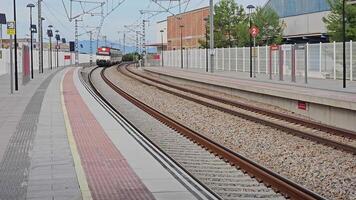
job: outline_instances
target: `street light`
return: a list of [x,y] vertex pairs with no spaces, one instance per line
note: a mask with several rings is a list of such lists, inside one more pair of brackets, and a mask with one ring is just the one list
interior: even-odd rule
[[161,50],[162,64],[162,68],[164,65],[164,59],[163,55],[164,51],[163,53],[164,50],[163,39],[163,34],[164,30],[160,30],[161,34]]
[[[252,79],[252,36],[253,35],[249,34],[250,44],[250,76]],[[252,5],[248,5],[247,8],[249,11],[249,26],[250,30],[252,26],[251,17],[252,9],[253,9],[256,7]]]
[[31,48],[30,46],[31,54],[31,76],[32,80],[34,78],[33,75],[33,34],[34,30],[33,32],[32,17],[32,8],[36,7],[35,6],[35,5],[30,3],[29,5],[28,3],[26,7],[30,8],[30,40]]
[[345,26],[346,28],[345,15],[345,0],[343,0],[342,7],[342,21],[343,37],[343,88],[346,88],[346,46],[345,42],[346,38],[346,33]]
[[14,22],[15,27],[13,28],[15,28],[14,41],[14,49],[15,69],[14,74],[15,72],[15,91],[18,91],[18,67],[17,48],[18,47],[17,40],[17,29],[16,31],[17,25],[17,21],[16,16],[17,18],[16,9],[16,0],[13,0],[13,8],[14,20],[15,24]]
[[181,46],[180,44],[181,48],[180,46],[181,50],[181,69],[183,69],[183,39],[182,30],[184,26],[185,25],[180,25],[180,32],[181,40],[180,38],[181,41],[180,42]]
[[49,38],[49,49],[50,47],[49,51],[50,55],[49,58],[50,56],[49,60],[50,64],[50,69],[52,69],[52,42],[51,38],[53,37],[53,33],[52,31],[53,25],[48,25],[49,30],[47,30],[47,34]]
[[43,73],[43,25],[42,25],[44,20],[46,19],[43,17],[41,17],[41,19],[39,27],[39,40],[41,40],[37,42],[40,42],[40,47],[39,51],[41,52],[39,52],[40,56],[39,56],[40,58],[39,73]]
[[210,18],[206,17],[204,19],[205,23],[206,21],[205,28],[205,38],[206,42],[205,40],[206,44],[205,46],[206,52],[206,72],[208,72],[208,26],[207,22],[208,24],[208,19]]
[[56,37],[55,35],[56,41],[56,65],[58,69],[59,66],[59,58],[58,54],[59,48],[59,41],[60,39],[59,30],[54,31],[56,32]]

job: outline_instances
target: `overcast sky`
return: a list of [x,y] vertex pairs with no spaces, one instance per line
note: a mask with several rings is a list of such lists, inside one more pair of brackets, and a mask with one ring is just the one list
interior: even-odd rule
[[[150,0],[126,0],[105,19],[103,26],[102,33],[107,36],[108,40],[114,41],[118,41],[119,36],[118,31],[126,30],[123,25],[129,25],[136,24],[144,18],[139,12],[139,10],[149,10],[162,11],[162,8]],[[61,0],[43,0],[42,9],[44,14],[42,14],[46,19],[44,22],[44,27],[46,27],[50,24],[60,31],[62,37],[72,40],[74,39],[74,23],[68,20],[65,9]],[[17,12],[17,28],[18,38],[24,38],[29,31],[29,8],[25,8],[28,3],[34,3],[38,7],[35,0],[16,0]],[[79,25],[84,27],[79,29],[80,36],[80,40],[85,40],[89,39],[89,35],[84,33],[100,23],[100,17],[85,15]],[[147,37],[148,43],[154,42],[155,37],[154,32],[154,26],[157,21],[163,20],[170,14],[163,13],[148,19],[150,20],[147,33]],[[209,0],[182,0],[182,10],[190,10],[209,5]],[[8,21],[13,20],[13,7],[12,0],[0,0],[0,13],[5,13]],[[258,5],[260,6],[265,4],[267,0],[237,0],[236,2],[245,6],[245,7],[249,4]],[[84,5],[82,8],[78,2],[73,7],[73,16],[81,13],[82,9],[87,10],[93,7],[95,5]],[[108,2],[108,6],[104,8],[109,10],[112,6],[123,0],[94,0]],[[178,1],[172,1],[171,5],[167,2],[161,2],[164,7],[174,6],[178,5]],[[37,8],[33,8],[33,20],[34,24],[37,24]],[[68,11],[69,13],[69,0],[63,0]],[[7,27],[3,26],[3,37],[8,38],[5,31]],[[171,12],[178,13],[178,8],[171,9]],[[218,0],[214,0],[214,4],[218,2]],[[148,13],[145,17],[146,19],[149,15]],[[134,38],[133,35],[128,37]],[[101,10],[95,10],[99,12]]]

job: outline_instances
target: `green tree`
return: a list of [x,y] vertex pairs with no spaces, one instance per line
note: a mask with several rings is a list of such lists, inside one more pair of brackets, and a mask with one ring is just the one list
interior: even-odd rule
[[260,8],[262,7],[257,7],[256,10],[257,11],[252,14],[252,19],[253,25],[254,25],[259,28],[260,32],[256,38],[256,45],[263,45],[278,44],[282,43],[283,39],[284,22],[280,21],[278,14],[271,8],[269,7]]
[[[214,18],[214,37],[215,47],[219,48],[224,47],[236,47],[249,46],[249,17],[246,13],[244,9],[241,5],[237,5],[234,0],[221,0],[214,8],[215,13]],[[279,18],[277,14],[273,9],[267,7],[265,8],[257,8],[255,12],[251,16],[254,25],[260,29],[260,34],[257,36],[256,41],[258,45],[270,44],[275,43],[280,44],[282,41],[283,27],[283,23],[279,21]],[[201,47],[206,47],[205,39],[199,41]],[[207,28],[209,31],[209,22],[207,22]],[[208,34],[208,39],[210,38]]]
[[[330,41],[335,41],[337,42],[342,41],[342,35],[343,37],[342,30],[342,0],[328,0],[328,2],[331,8],[331,12],[328,16],[323,18],[323,21],[326,25],[329,37],[330,36]],[[356,38],[356,6],[354,5],[350,5],[346,4],[345,6],[345,10],[346,32],[346,40],[355,40]]]

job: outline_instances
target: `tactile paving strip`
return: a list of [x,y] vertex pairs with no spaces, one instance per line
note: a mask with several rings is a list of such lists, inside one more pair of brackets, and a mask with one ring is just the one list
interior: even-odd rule
[[112,199],[114,200],[119,199],[131,200],[135,199],[139,200],[146,199],[154,199],[152,194],[140,180],[138,177],[130,167],[125,159],[108,137],[83,100],[75,87],[73,80],[73,74],[74,70],[70,70],[65,76],[63,82],[63,88],[64,100],[73,133],[79,153],[80,157],[88,182],[88,183],[93,199],[103,199],[107,200]]
[[49,85],[56,72],[45,79],[38,88],[30,100],[16,128],[16,130],[11,137],[0,165],[0,200],[8,200],[25,199],[27,190],[30,162],[31,158],[30,155],[36,130],[43,99],[47,88]]

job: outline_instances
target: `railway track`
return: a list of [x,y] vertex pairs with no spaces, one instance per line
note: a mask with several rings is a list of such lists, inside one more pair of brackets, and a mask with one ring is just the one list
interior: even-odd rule
[[[281,197],[272,191],[264,188],[257,182],[262,182],[267,186],[280,193],[285,197],[293,199],[324,199],[323,197],[297,184],[292,181],[269,170],[247,158],[217,143],[194,131],[143,103],[121,89],[114,83],[105,76],[105,68],[100,73],[101,77],[108,86],[127,100],[167,126],[174,130],[174,134],[152,135],[151,139],[171,157],[180,164],[195,177],[205,184],[223,199],[234,199],[241,198],[245,199],[256,198],[281,199]],[[181,136],[177,135],[175,131],[181,134]],[[250,177],[247,176],[243,173],[247,173]]]
[[[253,106],[225,98],[211,95],[189,88],[180,86],[164,81],[159,80],[135,71],[127,66],[123,68],[117,68],[120,72],[129,77],[148,85],[153,86],[163,91],[183,98],[209,107],[215,109],[259,123],[276,128],[291,134],[319,143],[354,154],[356,154],[356,146],[353,145],[356,138],[356,133],[348,130],[338,128],[293,116]],[[328,138],[331,135],[340,140],[338,141],[333,138]]]

